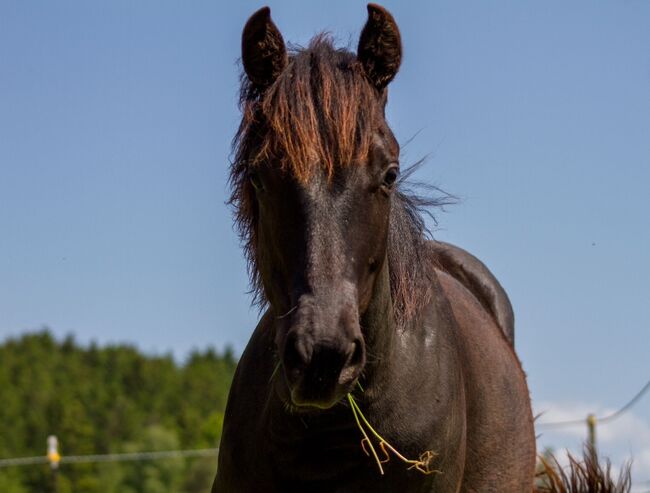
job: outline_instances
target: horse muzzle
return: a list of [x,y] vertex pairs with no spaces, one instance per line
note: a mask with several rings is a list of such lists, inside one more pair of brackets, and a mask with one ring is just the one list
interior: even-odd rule
[[284,359],[285,374],[290,393],[290,397],[293,405],[299,407],[313,407],[323,409],[330,408],[349,392],[361,372],[365,360],[362,340],[347,341],[343,344],[336,344],[331,341],[322,341],[307,345],[298,343],[291,338],[285,348]]
[[296,407],[310,407],[324,409],[332,407],[350,391],[360,374],[365,364],[365,346],[356,315],[356,305],[340,311],[334,316],[323,319],[313,307],[313,303],[303,304],[303,310],[299,309],[294,322],[286,333],[280,352],[291,403]]

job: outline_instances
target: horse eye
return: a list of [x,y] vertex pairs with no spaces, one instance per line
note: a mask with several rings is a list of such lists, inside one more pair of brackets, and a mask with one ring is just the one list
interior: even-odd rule
[[399,169],[395,166],[391,166],[385,173],[382,184],[386,187],[390,188],[394,185],[397,180],[399,176]]
[[252,172],[249,172],[249,178],[250,182],[254,188],[255,190],[259,192],[263,190],[263,185],[258,173],[254,171],[250,171]]

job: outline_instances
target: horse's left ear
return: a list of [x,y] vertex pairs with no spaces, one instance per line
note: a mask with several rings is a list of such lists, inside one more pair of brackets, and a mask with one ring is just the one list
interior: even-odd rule
[[378,5],[370,3],[367,7],[368,11],[368,19],[361,33],[357,52],[357,56],[371,82],[380,90],[384,89],[397,73],[400,65],[402,53],[400,32],[393,17],[386,9]]

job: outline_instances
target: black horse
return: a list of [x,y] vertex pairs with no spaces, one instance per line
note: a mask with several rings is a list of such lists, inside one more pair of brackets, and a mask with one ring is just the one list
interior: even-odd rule
[[524,374],[513,349],[513,315],[507,295],[482,262],[457,247],[428,240],[419,208],[422,202],[400,190],[399,147],[384,117],[388,83],[396,76],[401,60],[401,38],[393,17],[382,7],[370,3],[356,54],[334,47],[328,36],[316,36],[307,48],[288,51],[267,7],[257,11],[248,21],[243,32],[242,122],[234,142],[234,159],[231,170],[232,198],[255,292],[265,311],[240,361],[230,392],[213,492],[520,492],[533,490],[535,442],[529,396]]

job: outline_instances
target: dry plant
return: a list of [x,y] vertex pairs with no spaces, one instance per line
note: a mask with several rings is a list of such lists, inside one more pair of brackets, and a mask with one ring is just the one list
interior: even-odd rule
[[540,456],[536,478],[535,493],[627,493],[631,491],[631,463],[627,462],[623,464],[621,471],[616,480],[612,477],[611,462],[607,459],[600,461],[596,450],[589,445],[585,445],[582,458],[578,458],[568,453],[569,465],[565,467],[561,466],[554,454],[549,454],[545,457]]

